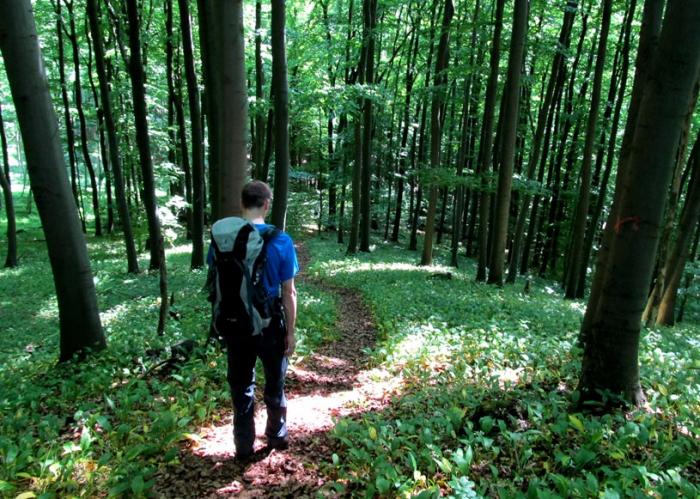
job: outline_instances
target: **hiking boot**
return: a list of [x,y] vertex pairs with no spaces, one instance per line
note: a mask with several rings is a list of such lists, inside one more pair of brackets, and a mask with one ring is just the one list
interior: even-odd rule
[[253,456],[254,452],[254,451],[251,447],[250,449],[240,450],[236,449],[235,455],[234,458],[236,461],[243,462],[247,461]]
[[285,436],[281,438],[276,438],[268,437],[268,441],[267,445],[268,449],[279,450],[284,450],[288,449],[289,445],[289,438]]

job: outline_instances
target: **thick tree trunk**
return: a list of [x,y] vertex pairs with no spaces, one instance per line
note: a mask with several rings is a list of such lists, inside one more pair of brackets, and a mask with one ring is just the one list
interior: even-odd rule
[[103,349],[106,344],[100,321],[94,284],[85,242],[65,168],[58,130],[58,121],[53,107],[30,0],[17,0],[3,3],[0,19],[0,46],[23,139],[30,182],[41,220],[53,273],[59,310],[60,332],[60,361],[66,361],[88,349]]
[[[647,0],[644,5],[636,62],[636,69],[630,102],[627,114],[627,120],[619,157],[616,179],[615,197],[607,219],[606,226],[611,227],[615,225],[619,216],[620,197],[628,175],[627,163],[637,122],[637,116],[651,67],[655,60],[665,1],[661,0]],[[613,232],[606,230],[603,235],[601,246],[597,256],[597,262],[587,307],[581,330],[581,335],[583,342],[592,322],[601,296],[603,282],[607,274],[606,269],[609,249],[613,241]]]
[[489,247],[490,209],[491,197],[489,193],[489,185],[488,176],[489,164],[492,156],[493,140],[493,126],[498,86],[501,36],[503,25],[504,0],[497,0],[494,24],[494,32],[491,49],[490,62],[490,71],[486,91],[482,129],[477,167],[477,175],[481,181],[479,203],[478,262],[476,280],[481,282],[486,281],[489,256]]
[[127,258],[127,268],[129,273],[138,273],[139,269],[130,215],[125,190],[121,159],[119,152],[119,143],[113,114],[106,68],[104,50],[98,14],[98,0],[87,0],[87,10],[95,55],[95,60],[100,90],[101,103],[109,147],[109,152],[118,211],[125,242]]
[[[693,88],[700,66],[700,0],[670,0],[659,41],[658,55],[651,67],[650,76],[639,105],[629,159],[629,180],[621,193],[617,221],[607,227],[612,244],[605,265],[596,272],[605,272],[599,299],[591,313],[590,329],[583,334],[584,350],[580,383],[581,403],[600,399],[600,391],[608,391],[636,405],[644,399],[639,377],[638,355],[640,334],[640,320],[650,283],[659,236],[659,230],[673,167],[674,154],[684,118],[688,112]],[[641,64],[649,64],[648,60],[641,59]]]
[[204,210],[203,197],[204,156],[203,145],[203,136],[201,126],[200,103],[195,66],[189,9],[189,0],[179,0],[180,20],[182,35],[185,70],[189,100],[189,107],[191,127],[192,147],[192,211],[193,215],[191,229],[193,246],[191,264],[192,270],[204,266],[203,243]]
[[599,38],[590,107],[585,137],[579,196],[574,221],[572,243],[569,264],[569,275],[565,295],[569,299],[581,298],[584,296],[578,293],[578,285],[581,268],[588,263],[582,260],[584,252],[584,242],[589,208],[591,173],[602,87],[602,80],[605,64],[608,36],[612,11],[612,0],[605,0],[603,5],[602,24]]
[[290,163],[289,142],[289,110],[285,29],[285,0],[272,0],[271,31],[273,64],[272,79],[272,85],[274,89],[275,155],[274,198],[272,213],[272,223],[282,230],[285,226],[286,218]]
[[[430,160],[432,169],[437,169],[440,165],[442,130],[445,97],[447,82],[447,71],[449,55],[449,34],[450,26],[454,13],[454,6],[451,0],[445,0],[441,34],[438,47],[434,78],[434,90],[431,107],[431,151]],[[437,207],[438,189],[437,185],[431,185],[429,191],[429,200],[421,265],[431,265],[435,217]]]
[[495,285],[502,286],[509,217],[516,137],[520,96],[520,86],[524,49],[527,34],[528,0],[515,0],[513,19],[513,28],[508,67],[508,73],[505,90],[506,94],[501,143],[500,165],[497,195],[496,216],[494,228],[494,240],[492,252],[492,259],[493,265],[489,273],[488,282]]

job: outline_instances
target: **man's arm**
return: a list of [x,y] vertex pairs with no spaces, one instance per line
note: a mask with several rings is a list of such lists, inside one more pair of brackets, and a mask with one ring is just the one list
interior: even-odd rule
[[290,357],[294,351],[296,343],[295,332],[295,327],[297,307],[297,295],[294,281],[294,277],[282,283],[282,303],[285,311],[286,325],[287,329],[285,339],[285,356]]

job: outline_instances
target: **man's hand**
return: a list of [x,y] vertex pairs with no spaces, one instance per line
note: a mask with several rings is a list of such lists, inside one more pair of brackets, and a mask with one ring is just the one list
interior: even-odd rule
[[289,357],[294,353],[296,344],[295,332],[289,330],[285,336],[285,349],[284,356]]
[[285,337],[285,356],[289,357],[293,354],[296,345],[295,330],[297,304],[296,303],[296,290],[294,282],[294,278],[292,278],[282,283],[282,301],[285,313],[287,331]]

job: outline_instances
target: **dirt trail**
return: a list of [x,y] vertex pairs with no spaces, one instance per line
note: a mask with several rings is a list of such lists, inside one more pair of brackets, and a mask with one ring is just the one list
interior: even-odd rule
[[[369,310],[358,294],[351,291],[301,274],[299,279],[333,293],[337,298],[339,339],[322,347],[314,354],[290,366],[286,386],[290,448],[283,451],[265,449],[265,442],[260,437],[256,438],[254,459],[245,465],[235,461],[232,439],[232,414],[230,409],[220,425],[202,428],[197,437],[181,449],[179,465],[168,468],[159,474],[155,488],[156,494],[161,497],[314,497],[327,479],[320,468],[321,463],[330,461],[334,451],[328,433],[336,417],[357,414],[384,406],[396,388],[398,380],[392,379],[385,372],[364,370],[366,358],[363,351],[374,344],[376,332]],[[263,403],[256,403],[256,428],[259,436],[264,428],[266,416]],[[297,249],[302,268],[308,269],[309,255],[302,243]],[[261,395],[259,385],[255,395]]]

